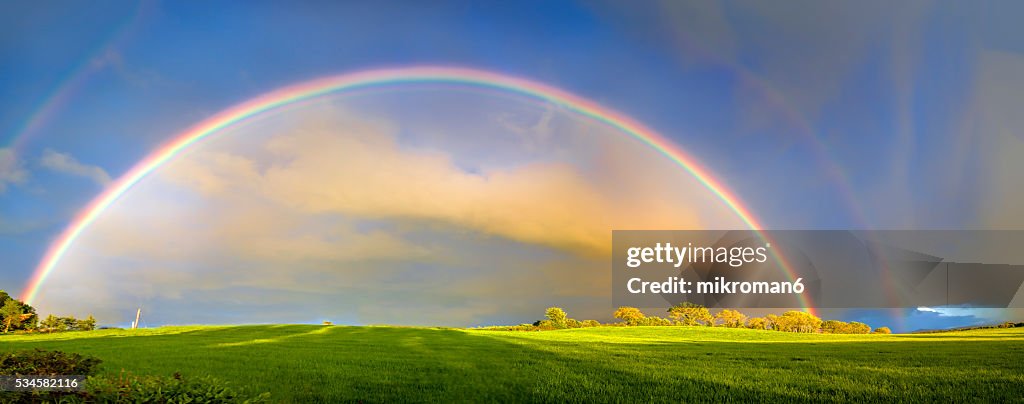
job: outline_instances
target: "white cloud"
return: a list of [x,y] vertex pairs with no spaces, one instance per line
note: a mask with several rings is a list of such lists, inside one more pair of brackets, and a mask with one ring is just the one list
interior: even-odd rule
[[9,148],[0,148],[0,193],[4,192],[9,184],[22,184],[28,179],[28,172],[13,150]]
[[87,165],[79,162],[70,154],[58,152],[51,149],[46,149],[41,157],[40,164],[44,167],[54,171],[90,179],[101,186],[106,186],[111,182],[111,178],[107,172],[98,166]]

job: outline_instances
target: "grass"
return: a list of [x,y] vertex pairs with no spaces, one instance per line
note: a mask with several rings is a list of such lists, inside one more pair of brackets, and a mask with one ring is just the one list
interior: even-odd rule
[[993,329],[931,334],[887,335],[824,335],[697,327],[609,327],[539,332],[512,332],[424,328],[273,325],[269,326],[205,326],[61,333],[46,335],[13,335],[0,337],[0,351],[42,348],[90,354],[103,359],[102,371],[159,374],[210,375],[230,382],[235,387],[251,393],[269,391],[274,402],[390,401],[727,401],[896,401],[989,402],[1024,401],[1024,329]]

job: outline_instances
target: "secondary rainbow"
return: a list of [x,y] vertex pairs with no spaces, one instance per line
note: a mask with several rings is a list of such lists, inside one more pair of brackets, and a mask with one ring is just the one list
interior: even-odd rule
[[[149,174],[191,146],[229,126],[274,109],[325,94],[374,86],[414,83],[453,83],[493,88],[518,93],[549,102],[604,123],[621,131],[652,147],[679,165],[719,198],[745,223],[755,231],[763,228],[738,198],[691,157],[660,135],[625,115],[584,98],[539,82],[482,70],[454,67],[419,66],[399,68],[370,70],[321,78],[278,89],[229,108],[203,121],[182,133],[149,155],[111,185],[79,212],[70,224],[49,247],[25,290],[23,301],[32,303],[44,282],[83,231],[124,194]],[[781,266],[793,277],[790,266],[783,257],[777,256]],[[801,296],[801,302],[804,307],[812,310],[806,299]]]

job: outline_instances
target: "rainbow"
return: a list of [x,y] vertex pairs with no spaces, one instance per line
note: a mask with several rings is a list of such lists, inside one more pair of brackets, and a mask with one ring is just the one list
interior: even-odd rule
[[98,42],[97,46],[83,58],[79,64],[75,66],[48,92],[34,109],[23,124],[16,128],[6,145],[18,153],[28,144],[30,140],[41,132],[43,128],[52,123],[68,103],[86,87],[91,76],[106,68],[109,62],[102,61],[107,52],[115,52],[142,24],[144,17],[153,6],[146,2],[141,1],[135,4],[135,8],[120,22],[111,26],[110,32],[104,40]]
[[[719,198],[752,230],[761,230],[762,226],[736,196],[695,160],[662,136],[625,115],[555,87],[529,80],[481,70],[453,67],[422,66],[414,67],[369,70],[317,79],[278,89],[229,108],[193,126],[150,154],[112,184],[75,216],[70,224],[49,247],[26,288],[22,299],[30,304],[37,296],[42,285],[78,237],[104,212],[129,190],[148,175],[193,145],[233,125],[268,111],[330,93],[355,90],[369,87],[410,83],[450,83],[476,86],[514,92],[545,101],[601,122],[619,130],[648,145],[672,160],[689,173]],[[783,257],[777,256],[779,263],[791,278],[795,278],[790,266]],[[806,298],[801,295],[801,304],[813,312]]]

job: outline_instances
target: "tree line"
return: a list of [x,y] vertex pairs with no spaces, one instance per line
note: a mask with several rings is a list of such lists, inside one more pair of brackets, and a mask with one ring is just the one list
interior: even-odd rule
[[51,314],[41,321],[34,307],[12,297],[6,292],[0,289],[0,323],[3,333],[16,332],[48,332],[71,331],[87,331],[95,329],[96,321],[91,315],[84,319],[77,319],[73,317],[59,317]]
[[550,307],[545,312],[545,318],[534,323],[508,327],[491,327],[491,329],[522,331],[535,331],[606,326],[696,326],[742,328],[788,332],[844,334],[888,334],[892,331],[887,327],[879,327],[873,330],[866,324],[854,321],[824,320],[810,313],[794,310],[779,315],[769,314],[763,317],[750,317],[734,309],[723,309],[713,315],[709,309],[701,305],[685,302],[669,308],[667,317],[649,316],[636,307],[623,306],[615,310],[613,316],[622,321],[617,323],[603,324],[595,320],[580,321],[569,317],[563,309],[558,307]]

